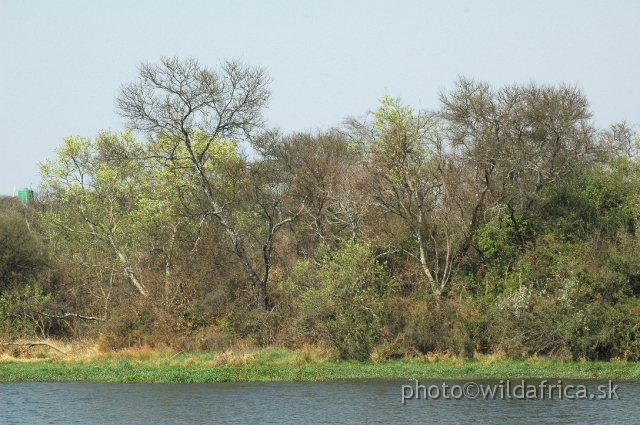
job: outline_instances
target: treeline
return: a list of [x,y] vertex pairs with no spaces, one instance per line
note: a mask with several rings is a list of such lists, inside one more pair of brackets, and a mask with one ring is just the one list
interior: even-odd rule
[[141,64],[137,80],[122,87],[117,99],[118,112],[127,120],[127,131],[100,133],[96,138],[68,137],[56,151],[56,157],[41,164],[42,185],[35,202],[26,206],[4,198],[0,220],[0,332],[5,340],[51,337],[98,340],[104,350],[140,345],[188,350],[222,349],[235,344],[298,346],[305,344],[325,345],[344,358],[397,357],[436,352],[467,356],[477,353],[502,353],[510,357],[537,355],[579,359],[640,359],[640,234],[640,174],[637,133],[624,122],[605,129],[595,128],[585,95],[575,86],[512,85],[499,88],[461,77],[452,91],[440,93],[440,110],[418,111],[386,95],[375,110],[360,118],[349,118],[334,129],[288,135],[267,126],[261,116],[270,96],[266,71],[229,60],[212,70],[191,59],[163,58],[159,64]]

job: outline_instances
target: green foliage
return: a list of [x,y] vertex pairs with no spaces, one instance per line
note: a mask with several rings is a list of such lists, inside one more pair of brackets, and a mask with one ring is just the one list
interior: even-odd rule
[[48,310],[52,300],[52,295],[44,292],[40,286],[28,284],[20,287],[15,287],[10,290],[6,291],[0,295],[0,335],[10,339],[29,337],[45,338],[51,333],[52,327],[55,328],[58,324],[39,313]]
[[302,262],[297,265],[297,270],[292,274],[299,279],[293,286],[301,285],[306,288],[302,294],[297,322],[298,331],[309,337],[316,337],[329,342],[345,358],[367,359],[381,336],[385,306],[384,296],[389,292],[387,280],[382,266],[375,259],[369,245],[349,242],[340,251],[323,255],[317,267],[313,267],[309,262]]
[[44,253],[44,247],[39,236],[28,227],[24,217],[20,213],[12,211],[0,211],[0,293],[12,284],[24,283],[34,277],[46,268],[47,262]]
[[[617,381],[636,380],[640,377],[640,365],[635,362],[562,362],[545,359],[527,360],[500,360],[493,358],[465,360],[445,358],[439,358],[434,361],[407,359],[376,362],[363,362],[320,359],[308,363],[306,354],[295,351],[286,357],[286,352],[275,356],[271,353],[249,352],[245,356],[251,360],[239,362],[233,357],[218,366],[211,366],[212,353],[156,353],[148,358],[124,358],[118,353],[107,358],[88,361],[84,358],[78,360],[13,362],[0,364],[0,382],[30,381],[62,381],[144,383],[194,383],[225,382],[322,381],[344,379],[404,379],[408,376],[427,377],[434,379],[472,379],[535,378],[552,376],[565,379],[570,378],[612,379]],[[226,357],[216,352],[214,363]]]
[[207,325],[207,318],[205,317],[204,310],[201,306],[192,307],[181,309],[179,313],[180,321],[178,324],[180,328],[190,333],[202,328]]
[[475,233],[474,238],[474,243],[482,253],[485,260],[493,260],[501,257],[506,258],[514,254],[513,247],[509,247],[508,244],[510,241],[510,233],[512,229],[512,224],[508,216],[503,213],[498,213]]
[[[585,97],[574,87],[509,86],[494,92],[488,85],[462,80],[453,94],[440,96],[444,106],[439,113],[416,110],[385,94],[367,121],[348,120],[346,127],[317,134],[257,134],[259,110],[268,97],[259,71],[261,97],[244,109],[240,96],[227,105],[237,112],[221,108],[216,97],[232,93],[208,91],[206,108],[194,114],[194,104],[172,92],[176,103],[158,103],[160,109],[148,110],[133,88],[142,87],[165,99],[148,78],[124,89],[119,108],[148,138],[140,142],[131,131],[101,133],[95,138],[69,137],[41,167],[43,182],[38,203],[0,208],[0,333],[7,337],[65,335],[61,328],[99,332],[104,349],[120,349],[133,346],[226,347],[234,340],[248,345],[297,347],[306,342],[326,344],[343,359],[373,359],[441,353],[467,357],[496,351],[511,357],[545,355],[561,358],[640,360],[640,220],[640,164],[628,148],[636,135],[621,126],[604,136],[591,127]],[[175,59],[163,61],[163,67],[143,66],[183,92],[179,81],[168,78],[190,73]],[[108,317],[107,324],[57,319],[38,313],[62,311]],[[244,156],[233,138],[250,134],[257,157]],[[244,71],[227,62],[228,78]]]
[[595,237],[616,238],[621,232],[635,234],[636,222],[640,216],[638,206],[638,193],[640,189],[640,174],[637,166],[626,161],[620,161],[606,166],[598,166],[590,170],[580,170],[567,184],[551,186],[543,194],[540,207],[542,212],[541,219],[545,221],[548,228],[573,240],[587,240]]

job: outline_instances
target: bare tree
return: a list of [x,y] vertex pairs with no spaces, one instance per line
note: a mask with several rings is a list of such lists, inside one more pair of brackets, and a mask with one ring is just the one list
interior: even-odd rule
[[620,156],[635,160],[638,156],[638,150],[640,147],[640,142],[639,135],[636,128],[625,121],[613,124],[607,129],[599,132],[598,143],[602,159],[613,158]]
[[382,106],[373,113],[374,120],[359,120],[350,119],[345,123],[348,130],[367,153],[365,164],[369,176],[365,191],[371,196],[372,204],[382,215],[387,214],[400,218],[409,231],[417,246],[417,253],[412,249],[405,249],[405,253],[417,261],[430,286],[433,294],[439,296],[445,291],[451,275],[454,248],[451,222],[455,214],[450,193],[447,152],[438,131],[438,123],[432,115],[424,111],[414,111],[408,106],[401,104],[399,100],[385,96],[382,100]]
[[[346,135],[334,129],[315,133],[296,133],[286,136],[275,135],[268,139],[263,138],[253,145],[265,158],[280,165],[280,174],[289,176],[292,198],[299,204],[305,204],[304,217],[300,228],[304,230],[299,240],[299,246],[309,242],[313,244],[312,250],[316,248],[318,243],[324,242],[330,244],[335,240],[357,239],[360,233],[361,221],[366,209],[366,202],[359,187],[362,167],[362,156],[357,150],[351,149]],[[345,231],[349,236],[344,236]]]
[[588,101],[582,92],[576,87],[567,85],[551,86],[525,85],[511,85],[495,90],[486,83],[460,78],[453,92],[440,94],[442,106],[439,116],[446,122],[449,138],[456,153],[465,164],[468,176],[467,184],[474,187],[476,201],[467,213],[472,233],[487,205],[500,205],[508,210],[518,243],[522,243],[517,216],[532,207],[542,189],[552,184],[558,183],[580,165],[592,161],[599,150],[595,143],[595,130],[592,124]]
[[[162,57],[159,64],[142,63],[139,67],[139,79],[122,87],[117,100],[118,113],[129,120],[128,124],[131,128],[145,132],[153,143],[160,138],[172,141],[159,155],[164,162],[186,161],[195,169],[201,190],[209,202],[210,210],[207,214],[224,230],[232,250],[259,295],[258,305],[265,310],[269,305],[266,289],[270,269],[273,239],[283,225],[293,220],[298,215],[278,208],[280,194],[274,197],[273,185],[264,179],[265,174],[252,171],[246,161],[238,160],[225,171],[236,170],[226,176],[237,183],[242,181],[244,190],[251,181],[250,173],[260,177],[251,186],[255,189],[253,203],[259,207],[257,217],[262,217],[267,229],[260,244],[262,263],[261,277],[254,264],[256,259],[246,251],[252,241],[233,211],[238,199],[237,194],[230,194],[222,180],[226,175],[218,171],[220,159],[215,156],[218,145],[223,139],[248,140],[265,126],[261,111],[268,103],[270,92],[267,87],[270,80],[264,68],[247,66],[235,60],[223,61],[217,70],[206,68],[194,59],[180,60],[176,57],[170,58]],[[180,156],[180,152],[186,152],[186,158]]]

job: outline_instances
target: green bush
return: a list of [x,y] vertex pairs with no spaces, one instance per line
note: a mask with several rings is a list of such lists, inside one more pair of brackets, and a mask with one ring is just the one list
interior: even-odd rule
[[295,323],[297,331],[302,335],[326,341],[344,358],[364,359],[369,358],[382,333],[385,311],[385,295],[389,292],[388,281],[381,265],[376,260],[368,244],[349,243],[340,250],[331,255],[327,253],[323,254],[318,265],[313,266],[309,261],[300,262],[292,274],[297,282],[290,283],[293,288],[304,288],[301,298],[300,307]]
[[46,267],[46,259],[43,253],[43,246],[37,235],[29,229],[25,220],[19,213],[12,211],[0,211],[0,293],[14,283],[23,283],[34,277]]
[[39,286],[25,285],[24,286],[11,288],[0,295],[0,335],[10,339],[35,336],[44,338],[50,335],[54,331],[59,331],[58,326],[61,325],[57,321],[40,314],[40,312],[47,311],[52,298],[50,294],[45,294]]

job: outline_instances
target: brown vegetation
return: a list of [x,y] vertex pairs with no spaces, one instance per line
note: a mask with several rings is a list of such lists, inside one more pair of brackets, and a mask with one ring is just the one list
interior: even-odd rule
[[[140,79],[124,87],[117,101],[122,115],[147,138],[142,141],[131,131],[65,139],[54,158],[42,164],[43,185],[35,202],[25,206],[4,198],[0,218],[0,332],[5,343],[54,337],[70,341],[93,340],[105,351],[147,347],[183,351],[224,351],[239,345],[266,347],[327,346],[344,358],[388,358],[443,353],[462,356],[496,353],[509,357],[537,355],[589,359],[640,359],[640,264],[638,235],[640,174],[636,132],[624,123],[605,131],[594,127],[584,93],[572,86],[513,85],[497,89],[473,80],[460,79],[452,92],[442,94],[440,111],[417,111],[386,95],[377,109],[361,119],[348,118],[342,126],[325,131],[285,135],[265,127],[260,114],[269,97],[265,70],[225,61],[218,71],[175,58],[140,66]],[[251,143],[254,153],[250,158],[241,152],[237,143]]]

